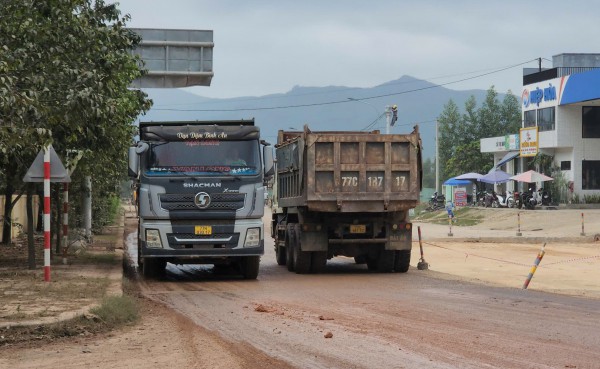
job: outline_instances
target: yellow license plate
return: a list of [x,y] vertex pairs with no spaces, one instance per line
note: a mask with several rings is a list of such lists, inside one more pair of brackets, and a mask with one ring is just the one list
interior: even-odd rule
[[350,233],[366,233],[366,225],[350,225]]
[[195,226],[195,234],[198,235],[211,235],[212,233],[212,226]]

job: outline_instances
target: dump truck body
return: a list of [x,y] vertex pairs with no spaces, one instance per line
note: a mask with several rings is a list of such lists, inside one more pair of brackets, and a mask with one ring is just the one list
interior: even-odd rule
[[408,267],[412,242],[412,226],[407,213],[418,203],[421,186],[421,144],[417,126],[412,134],[383,135],[378,132],[312,132],[306,126],[304,132],[280,131],[276,148],[277,164],[273,200],[272,234],[274,238],[278,264],[288,264],[288,269],[300,272],[319,272],[324,266],[327,259],[339,255],[354,257],[359,262],[366,262],[370,269],[405,272]]

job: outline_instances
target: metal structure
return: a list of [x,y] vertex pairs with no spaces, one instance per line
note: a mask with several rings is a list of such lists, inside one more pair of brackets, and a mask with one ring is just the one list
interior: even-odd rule
[[148,71],[146,75],[134,81],[131,87],[138,88],[174,88],[196,86],[210,86],[214,74],[213,69],[213,50],[214,46],[212,30],[187,30],[165,29],[130,29],[141,36],[142,40],[139,46],[133,51],[134,55],[139,55]]

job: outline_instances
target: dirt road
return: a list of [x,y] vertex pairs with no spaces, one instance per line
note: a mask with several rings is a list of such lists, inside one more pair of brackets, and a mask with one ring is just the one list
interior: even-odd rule
[[[494,220],[475,227],[455,228],[453,241],[442,240],[447,228],[423,223],[426,258],[432,268],[421,272],[412,267],[407,274],[370,274],[364,265],[356,265],[349,259],[338,258],[328,264],[327,273],[320,275],[296,275],[276,265],[270,238],[266,240],[266,254],[261,261],[261,270],[257,281],[245,281],[236,276],[215,272],[212,268],[194,266],[178,267],[168,264],[166,280],[140,282],[143,295],[160,304],[148,303],[142,324],[102,338],[83,338],[75,342],[8,350],[1,355],[0,367],[31,368],[44,366],[77,367],[138,367],[161,368],[167,366],[187,368],[560,368],[600,368],[600,320],[598,316],[600,300],[588,296],[597,296],[600,246],[592,242],[548,243],[545,257],[528,290],[520,288],[540,247],[540,243],[459,242],[459,232],[473,232],[482,236],[493,227],[495,235],[506,220]],[[548,293],[543,290],[554,290],[574,295],[587,294],[587,298]],[[551,227],[551,221],[538,220],[538,228]],[[418,246],[414,249],[412,266],[418,261]],[[547,229],[546,238],[550,240],[553,230]],[[523,232],[545,232],[530,229]]]

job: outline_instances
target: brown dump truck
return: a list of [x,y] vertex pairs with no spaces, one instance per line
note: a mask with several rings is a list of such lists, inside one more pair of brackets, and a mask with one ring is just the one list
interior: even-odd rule
[[409,267],[412,244],[412,225],[409,218],[409,210],[417,205],[421,188],[422,169],[421,158],[421,142],[417,125],[411,134],[382,134],[378,131],[367,132],[357,131],[311,131],[306,125],[303,131],[279,131],[276,152],[277,166],[273,187],[271,234],[275,241],[276,260],[279,265],[287,265],[288,270],[300,273],[322,272],[326,266],[327,260],[337,256],[353,257],[356,263],[366,263],[369,269],[381,272],[406,272]]

